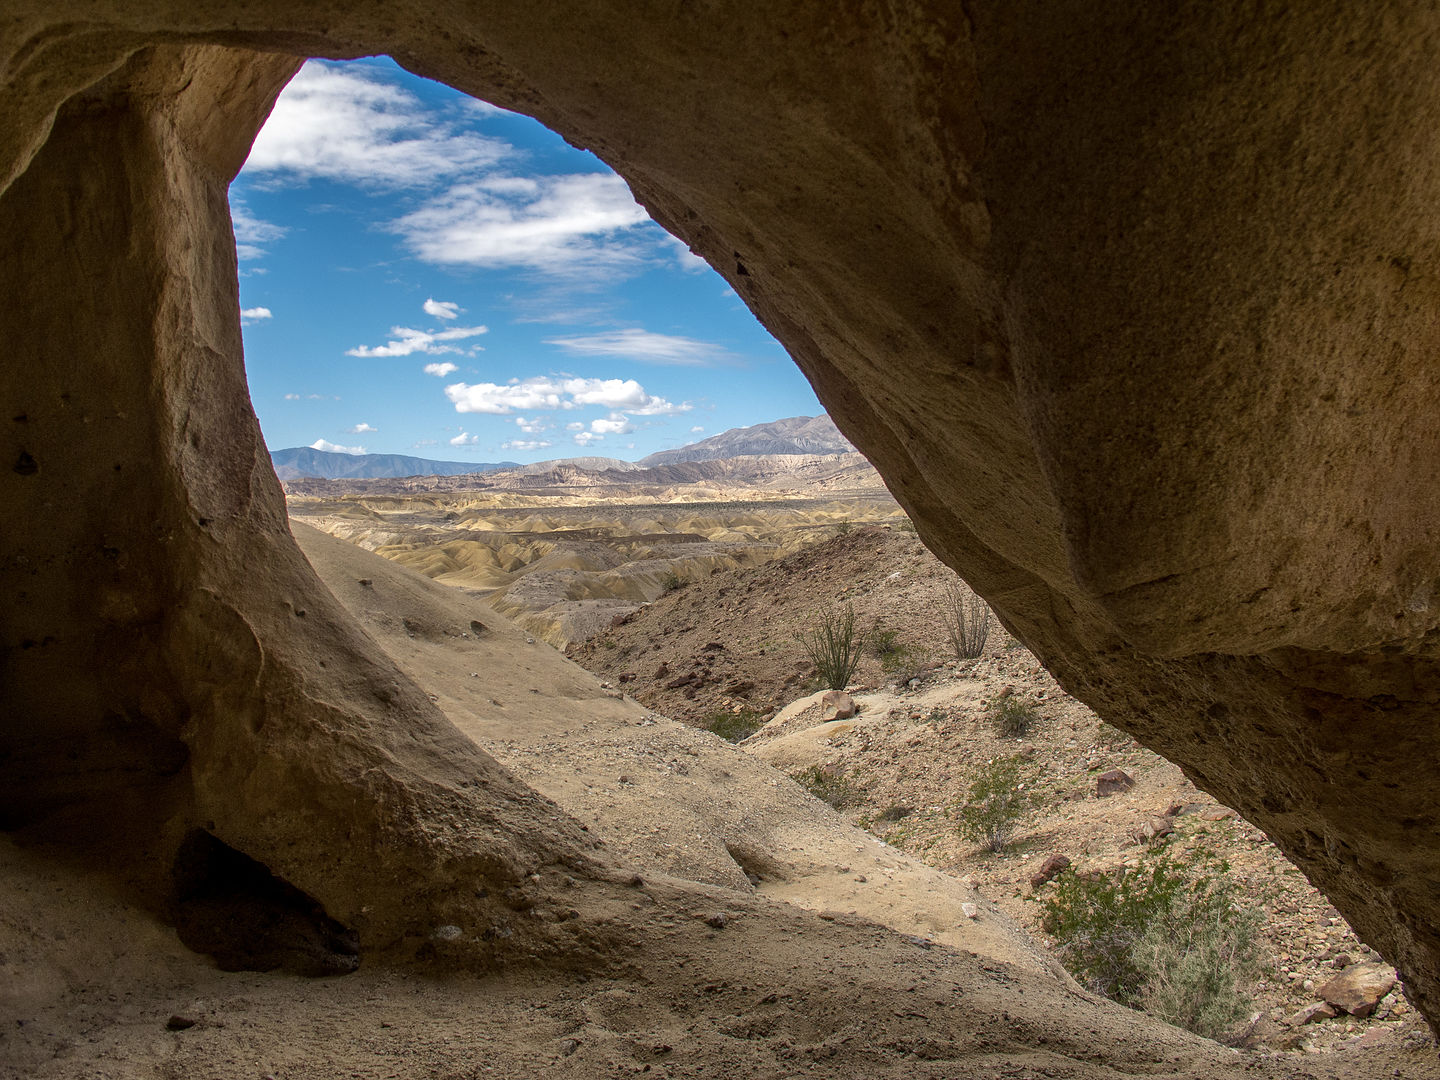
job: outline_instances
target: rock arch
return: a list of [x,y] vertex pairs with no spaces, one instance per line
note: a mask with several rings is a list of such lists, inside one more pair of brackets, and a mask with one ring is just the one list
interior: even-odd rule
[[[1437,580],[1436,280],[1440,15],[1414,7],[1191,5],[1107,13],[1048,4],[770,5],[741,19],[725,6],[580,3],[441,8],[422,2],[323,3],[17,0],[0,22],[0,267],[5,449],[0,774],[5,821],[92,845],[101,834],[138,861],[137,888],[162,890],[168,859],[197,827],[281,875],[375,948],[401,947],[420,922],[516,899],[530,877],[580,868],[604,884],[610,872],[582,832],[470,747],[347,621],[295,550],[245,392],[225,187],[298,57],[388,52],[409,69],[538,118],[613,164],[653,214],[722,272],[796,359],[841,427],[877,464],[934,549],[964,574],[1071,690],[1263,827],[1401,971],[1426,1016],[1440,1018],[1436,786]],[[480,961],[573,947],[558,925],[497,946]],[[363,870],[344,852],[360,843],[378,852],[378,870]],[[477,901],[468,879],[495,885]]]

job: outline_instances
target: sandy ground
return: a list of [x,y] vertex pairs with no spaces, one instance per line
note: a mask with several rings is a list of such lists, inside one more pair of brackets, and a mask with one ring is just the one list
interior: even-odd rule
[[297,527],[312,560],[373,633],[466,731],[600,835],[637,872],[629,904],[594,899],[576,882],[574,914],[617,943],[608,966],[588,976],[534,965],[485,978],[365,965],[354,975],[322,980],[259,973],[225,973],[179,945],[173,931],[125,901],[112,882],[42,850],[0,845],[0,1076],[41,1078],[262,1078],[681,1077],[1111,1078],[1116,1077],[1437,1077],[1432,1053],[1388,1044],[1262,1059],[1220,1047],[1094,997],[1053,974],[1041,951],[983,896],[973,920],[950,913],[970,889],[830,814],[769,766],[712,736],[665,722],[459,592]]

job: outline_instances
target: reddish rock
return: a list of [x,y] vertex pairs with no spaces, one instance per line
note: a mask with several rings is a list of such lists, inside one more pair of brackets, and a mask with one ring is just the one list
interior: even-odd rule
[[1350,966],[1320,987],[1318,993],[1320,997],[1337,1008],[1353,1016],[1362,1018],[1370,1015],[1378,1003],[1391,989],[1397,981],[1395,970],[1384,963],[1364,962]]
[[1127,774],[1119,769],[1112,769],[1097,777],[1096,786],[1096,794],[1099,799],[1128,791],[1134,787],[1134,780]]
[[1031,889],[1038,889],[1055,878],[1065,869],[1071,866],[1071,860],[1063,854],[1053,854],[1044,860],[1039,869],[1030,879]]
[[1288,1018],[1285,1023],[1292,1027],[1299,1027],[1315,1021],[1332,1018],[1339,1014],[1336,1007],[1327,1001],[1319,1001],[1306,1006]]
[[851,718],[857,714],[858,709],[853,699],[847,694],[842,691],[830,690],[825,693],[821,700],[821,716],[822,722],[826,722]]

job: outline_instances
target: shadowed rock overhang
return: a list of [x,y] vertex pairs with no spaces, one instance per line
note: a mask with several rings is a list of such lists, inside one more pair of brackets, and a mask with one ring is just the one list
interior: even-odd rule
[[[0,21],[0,304],[6,528],[0,539],[0,814],[8,826],[128,855],[158,899],[183,841],[198,829],[294,886],[369,950],[401,949],[458,909],[499,903],[533,874],[611,873],[583,831],[465,741],[349,620],[298,553],[246,393],[226,189],[276,96],[303,57],[388,53],[412,71],[537,118],[614,166],[652,215],[716,267],[789,350],[844,433],[872,459],[936,553],[963,574],[1071,691],[1264,828],[1398,968],[1426,1016],[1440,1018],[1437,667],[1440,449],[1435,205],[1440,201],[1440,14],[1417,5],[1138,5],[1126,11],[1047,3],[775,4],[743,12],[721,5],[336,3],[12,0]],[[533,926],[474,959],[482,964],[579,948],[562,924]]]

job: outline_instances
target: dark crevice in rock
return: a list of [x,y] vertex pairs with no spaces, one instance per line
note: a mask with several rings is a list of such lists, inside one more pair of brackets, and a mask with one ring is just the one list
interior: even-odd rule
[[182,942],[189,948],[212,956],[222,970],[282,971],[309,976],[339,975],[354,971],[359,965],[358,939],[354,932],[330,917],[313,898],[273,874],[266,866],[220,841],[205,830],[193,830],[180,847],[174,863],[174,922]]

